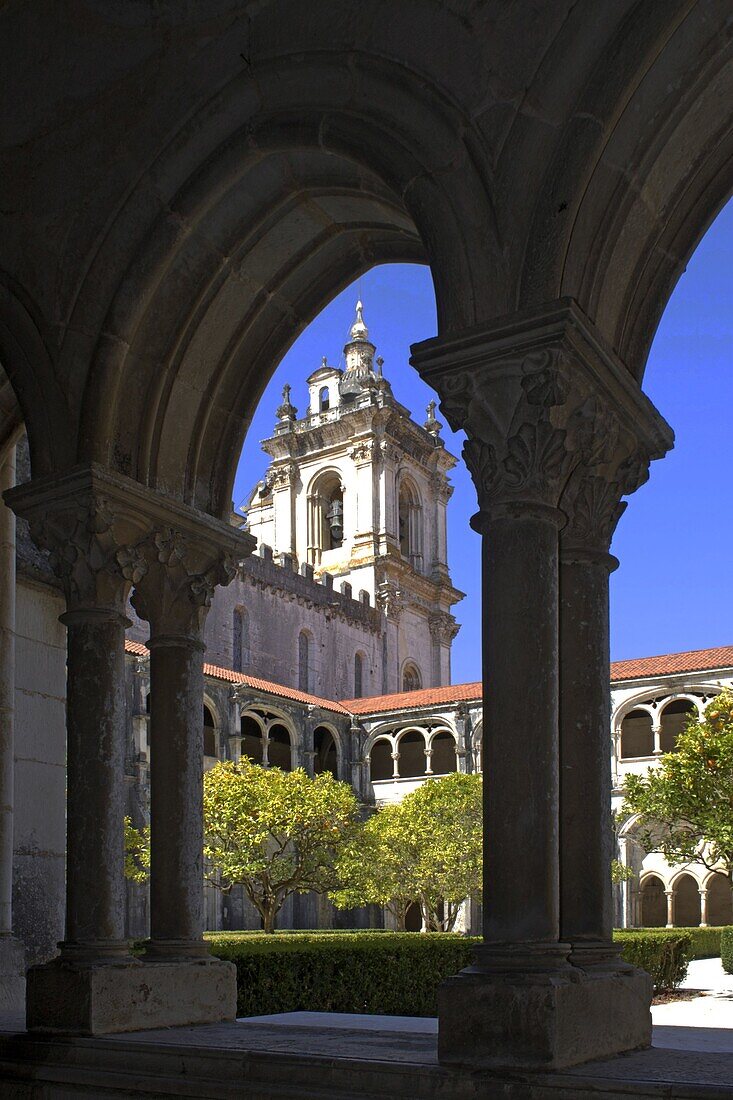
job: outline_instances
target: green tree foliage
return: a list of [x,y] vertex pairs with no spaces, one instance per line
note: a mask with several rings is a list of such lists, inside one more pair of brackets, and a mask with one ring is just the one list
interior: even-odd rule
[[277,914],[290,894],[314,891],[322,894],[336,887],[335,861],[357,825],[358,803],[349,785],[336,780],[327,771],[311,779],[302,769],[287,773],[277,768],[262,768],[244,759],[238,764],[222,761],[204,774],[204,853],[208,868],[207,878],[219,888],[227,891],[239,883],[261,915],[266,933],[273,931]]
[[632,868],[623,864],[622,862],[615,858],[611,860],[611,879],[612,883],[617,884],[630,880],[634,877],[634,872]]
[[345,908],[372,903],[384,905],[393,913],[399,930],[404,930],[407,910],[413,902],[420,906],[425,927],[432,931],[451,931],[455,925],[461,903],[471,896],[480,900],[482,883],[482,784],[480,776],[455,773],[443,778],[427,781],[397,804],[385,806],[372,816],[345,847],[338,861],[339,887],[329,895],[337,906]]
[[130,817],[124,817],[124,874],[127,879],[139,884],[145,883],[149,879],[150,859],[150,830],[148,826],[140,830],[133,826]]
[[698,863],[709,869],[721,870],[730,877],[733,873],[733,692],[725,691],[707,706],[702,720],[690,721],[677,740],[675,751],[664,756],[657,767],[649,770],[646,775],[629,775],[626,780],[624,814],[639,814],[637,829],[641,844],[649,851],[660,851],[670,863]]

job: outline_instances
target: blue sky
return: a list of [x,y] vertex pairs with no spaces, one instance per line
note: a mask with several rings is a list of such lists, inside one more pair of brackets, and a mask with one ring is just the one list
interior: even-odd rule
[[[722,212],[699,245],[670,300],[654,340],[644,380],[644,389],[675,430],[676,447],[665,459],[652,465],[650,480],[631,498],[611,547],[622,564],[611,580],[612,659],[619,659],[733,643],[733,589],[730,583],[733,524],[730,496],[730,429],[733,387],[733,201]],[[329,363],[338,365],[353,317],[356,297],[363,297],[365,318],[396,396],[420,423],[432,393],[408,364],[410,344],[436,334],[435,302],[429,270],[415,265],[387,265],[372,270],[333,300],[301,335],[278,367],[261,401],[244,446],[235,481],[235,504],[244,500],[267,466],[258,442],[270,435],[284,382],[293,385],[291,399],[303,415],[307,401],[305,379],[327,354]],[[453,646],[453,682],[480,679],[480,541],[467,524],[476,507],[475,491],[462,461],[451,474],[455,489],[449,508],[449,557],[454,583],[467,597],[454,609],[462,628]],[[463,436],[443,430],[447,448],[459,457]]]

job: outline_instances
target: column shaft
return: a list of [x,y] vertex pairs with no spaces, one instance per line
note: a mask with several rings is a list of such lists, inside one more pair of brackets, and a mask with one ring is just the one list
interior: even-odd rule
[[609,620],[608,576],[613,559],[606,555],[573,556],[562,553],[560,572],[560,782],[561,938],[577,946],[586,943],[610,943],[612,936],[613,904],[610,867],[613,851],[611,804]]
[[202,940],[204,924],[203,877],[203,745],[202,722],[204,684],[201,645],[188,638],[152,637],[150,641],[151,709],[151,953],[192,954],[207,952]]
[[483,558],[484,806],[484,938],[487,943],[530,941],[557,942],[559,927],[558,835],[558,527],[549,519],[526,516],[489,519],[484,529]]
[[[0,501],[0,935],[10,934],[12,930],[13,831],[14,797],[14,704],[15,682],[15,592],[16,580],[15,557],[15,516],[11,509]],[[0,469],[0,493],[15,484],[15,447],[11,447]]]
[[124,636],[126,619],[112,611],[76,610],[61,616],[67,627],[68,667],[67,710],[67,872],[66,951],[82,950],[93,954],[126,953],[127,945],[123,940],[124,922],[123,843],[125,703],[124,690]]

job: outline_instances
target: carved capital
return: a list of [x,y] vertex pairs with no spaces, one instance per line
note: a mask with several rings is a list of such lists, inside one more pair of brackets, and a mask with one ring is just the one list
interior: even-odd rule
[[64,494],[55,500],[48,498],[33,502],[30,482],[10,502],[28,520],[31,537],[38,547],[47,551],[51,567],[61,583],[69,611],[101,609],[124,615],[130,588],[144,576],[147,564],[134,543],[140,532],[140,526],[124,507],[111,500],[102,489],[90,484],[80,487],[74,494]]
[[271,489],[275,490],[287,488],[294,484],[297,478],[297,467],[293,462],[288,462],[272,468],[268,475],[268,483]]
[[376,591],[376,604],[378,609],[382,611],[390,621],[398,622],[403,608],[403,601],[401,592],[393,582],[386,581],[379,584]]
[[201,539],[184,532],[166,526],[153,530],[138,548],[145,558],[148,569],[136,587],[132,599],[133,606],[142,619],[150,623],[152,636],[184,636],[200,641],[206,617],[216,586],[229,584],[235,577],[237,570],[237,561],[212,541]]
[[561,532],[561,547],[566,551],[607,554],[618,522],[627,505],[621,497],[631,494],[648,479],[650,459],[648,452],[629,437],[625,449],[620,443],[611,459],[578,467],[570,478],[561,498],[560,507],[568,521]]
[[431,637],[435,643],[450,645],[458,633],[460,628],[455,619],[450,613],[444,612],[435,612],[429,616],[428,620]]
[[[619,516],[598,483],[586,483],[588,477],[600,477],[613,484],[624,463],[640,467],[667,452],[673,441],[672,431],[573,300],[564,300],[495,321],[490,327],[449,338],[427,341],[413,349],[412,363],[441,396],[441,408],[454,430],[463,429],[468,436],[463,455],[475,482],[482,513],[509,506],[514,510],[551,509],[558,524],[562,525],[561,499],[577,498],[591,525],[601,522],[611,528]],[[632,491],[633,476],[619,475],[622,494]]]
[[371,440],[361,440],[355,444],[348,455],[357,466],[367,464],[373,461],[375,454],[375,443]]

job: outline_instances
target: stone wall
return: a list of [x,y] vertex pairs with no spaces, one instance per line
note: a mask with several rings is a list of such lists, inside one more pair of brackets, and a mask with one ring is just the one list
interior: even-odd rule
[[57,619],[64,610],[63,598],[53,589],[19,575],[16,591],[15,785],[13,908],[15,929],[26,944],[28,963],[40,962],[54,955],[64,931],[65,829],[65,770],[66,631]]

